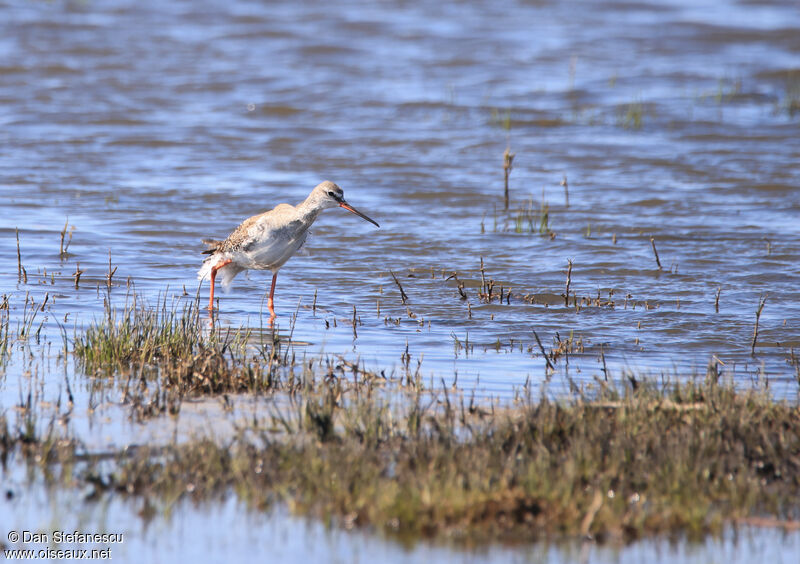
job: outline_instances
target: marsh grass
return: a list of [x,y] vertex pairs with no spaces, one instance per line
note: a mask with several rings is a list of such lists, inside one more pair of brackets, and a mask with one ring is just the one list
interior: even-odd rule
[[787,113],[788,113],[791,118],[800,113],[800,72],[794,71],[790,71],[787,75],[785,86],[785,95],[783,105]]
[[640,130],[643,124],[644,106],[640,101],[635,101],[628,104],[624,107],[619,116],[619,124],[625,129],[629,129]]
[[[81,457],[82,446],[75,440],[68,436],[53,417],[44,426],[35,407],[31,405],[29,396],[27,405],[17,406],[15,419],[10,420],[7,413],[0,413],[0,476],[2,476],[15,457],[21,456],[30,469],[39,468],[45,481],[48,485],[59,483],[71,486],[80,484],[74,480],[72,470]],[[35,474],[28,472],[28,478],[33,479]],[[6,499],[12,489],[6,492]]]
[[[279,392],[292,396],[309,392],[322,381],[337,378],[346,378],[359,382],[391,379],[366,370],[361,364],[337,356],[298,360],[291,343],[291,334],[282,337],[276,329],[254,331],[248,328],[224,329],[202,316],[198,298],[178,300],[170,304],[162,297],[153,308],[134,295],[129,295],[121,307],[115,306],[106,298],[104,315],[75,336],[73,350],[84,371],[96,380],[119,386],[124,402],[132,407],[134,416],[139,419],[180,411],[181,403],[186,396],[215,395],[234,393],[268,393]],[[412,382],[420,382],[417,373]]]
[[5,365],[9,356],[11,343],[10,334],[10,318],[8,297],[4,295],[3,300],[0,304],[0,371]]
[[507,146],[504,152],[503,157],[504,185],[504,209],[509,210],[509,181],[510,173],[513,168],[513,162],[515,154],[510,151],[510,146]]
[[16,330],[12,333],[11,326],[11,307],[8,295],[3,295],[0,304],[0,369],[4,368],[11,354],[13,343],[25,344],[32,340],[39,342],[47,314],[39,314],[46,309],[49,299],[49,293],[45,295],[41,303],[37,303],[30,294],[26,293],[24,305],[16,323]]
[[[177,300],[168,305],[166,298],[159,299],[156,307],[150,307],[134,294],[128,296],[121,307],[114,306],[108,297],[104,302],[104,315],[74,337],[74,352],[86,372],[97,377],[118,378],[124,382],[124,397],[135,406],[150,406],[143,414],[157,414],[167,409],[175,411],[183,394],[217,394],[231,392],[255,392],[269,390],[276,384],[276,369],[294,361],[282,350],[280,336],[273,330],[265,341],[262,330],[260,339],[256,340],[249,329],[222,329],[201,316],[198,298]],[[153,383],[161,394],[160,399],[148,393],[148,382]],[[159,408],[153,410],[153,401]]]
[[550,218],[550,208],[549,203],[543,197],[538,209],[534,209],[533,199],[529,199],[524,207],[518,208],[514,217],[514,232],[519,234],[526,233],[537,233],[541,235],[547,235],[554,239],[555,234],[550,228],[549,220]]
[[[131,448],[101,462],[85,454],[70,475],[77,486],[94,488],[93,496],[120,495],[166,507],[183,498],[206,502],[234,494],[256,511],[284,502],[296,513],[313,515],[346,527],[369,527],[409,541],[425,537],[448,538],[466,543],[589,537],[599,540],[628,541],[651,534],[684,534],[693,539],[721,531],[725,524],[755,522],[796,528],[800,514],[800,416],[797,406],[774,402],[764,390],[738,391],[709,374],[705,381],[657,385],[633,378],[622,388],[601,383],[590,392],[578,392],[570,400],[530,399],[510,409],[481,408],[443,389],[436,395],[416,390],[394,399],[374,392],[373,385],[347,386],[343,379],[328,379],[295,401],[273,409],[270,424],[254,424],[231,439],[202,438],[164,446]],[[25,455],[49,464],[76,466],[78,448],[61,448],[56,457],[52,440],[23,439],[0,418],[0,445],[4,456],[23,447]]]
[[440,399],[435,407],[422,408],[419,396],[398,412],[373,396],[360,396],[343,410],[335,387],[305,404],[306,416],[292,429],[292,441],[276,441],[263,434],[257,441],[237,441],[231,448],[204,441],[172,449],[162,461],[123,460],[119,475],[108,479],[113,487],[141,495],[172,499],[194,483],[194,496],[201,498],[232,490],[255,507],[264,507],[281,499],[297,511],[335,520],[346,526],[370,526],[408,538],[448,536],[473,542],[492,539],[529,540],[544,537],[583,536],[629,540],[646,534],[684,532],[695,538],[709,532],[719,532],[725,522],[753,517],[798,518],[798,470],[800,446],[797,409],[773,403],[763,392],[737,394],[729,387],[693,383],[661,392],[648,385],[623,390],[602,389],[595,398],[565,402],[537,401],[514,410],[491,413]]
[[[767,389],[740,391],[721,379],[713,362],[705,378],[679,382],[649,382],[630,375],[620,385],[599,380],[584,390],[572,384],[570,396],[554,401],[546,391],[534,399],[527,385],[510,405],[481,404],[457,391],[457,385],[424,388],[418,375],[393,380],[338,357],[297,361],[276,335],[254,340],[247,330],[223,332],[200,317],[198,298],[158,303],[153,309],[131,296],[117,309],[107,300],[104,315],[75,337],[74,351],[95,381],[115,381],[140,416],[178,411],[185,394],[278,391],[280,401],[266,401],[259,417],[235,423],[235,431],[220,437],[210,434],[97,454],[36,417],[37,401],[20,402],[14,423],[0,412],[0,456],[4,469],[8,459],[19,455],[51,482],[85,491],[90,501],[119,496],[168,512],[177,500],[212,501],[235,495],[256,512],[284,503],[295,513],[317,517],[346,528],[363,526],[409,542],[422,538],[449,539],[466,544],[585,538],[620,543],[655,534],[685,535],[693,539],[721,532],[725,524],[754,523],[800,529],[800,407],[771,399]],[[570,336],[548,353],[537,335],[539,351],[553,362],[584,347]],[[481,261],[481,287],[491,299],[493,292]]]
[[109,297],[104,300],[104,314],[102,318],[94,321],[82,334],[76,335],[74,352],[90,371],[103,367],[115,367],[126,366],[132,363],[151,363],[162,359],[185,358],[192,356],[199,344],[208,341],[199,319],[199,308],[196,300],[186,303],[181,307],[175,304],[168,306],[164,297],[156,307],[149,307],[134,295],[129,295],[122,307],[112,305]]
[[500,128],[508,134],[510,132],[512,123],[510,108],[503,111],[497,108],[492,108],[490,113],[489,122],[491,126]]
[[[585,390],[572,385],[569,398],[532,397],[527,386],[508,407],[477,403],[451,386],[423,388],[419,379],[388,379],[342,359],[296,360],[277,340],[265,343],[204,328],[197,299],[149,308],[131,297],[118,310],[108,303],[104,316],[75,338],[75,351],[98,381],[112,374],[141,416],[178,410],[187,393],[281,392],[281,401],[267,402],[261,417],[237,423],[233,433],[220,438],[208,434],[160,445],[93,454],[36,419],[36,401],[20,404],[14,425],[0,413],[0,459],[19,455],[54,481],[89,492],[89,500],[120,496],[167,509],[183,497],[200,503],[235,495],[257,512],[283,503],[296,512],[347,527],[367,527],[410,542],[422,538],[445,538],[469,544],[581,538],[625,542],[652,534],[680,534],[696,539],[720,532],[727,523],[766,523],[787,528],[800,527],[800,408],[773,400],[766,389],[739,391],[721,379],[713,364],[704,380],[654,383],[629,376],[622,385],[600,381]],[[548,355],[554,359],[577,349],[570,336]]]
[[742,94],[742,79],[727,79],[719,78],[717,89],[713,96],[716,103],[719,104],[730,102]]
[[34,332],[34,325],[40,312],[44,310],[48,299],[48,295],[46,295],[42,303],[38,305],[30,294],[26,293],[25,302],[23,308],[22,314],[17,327],[17,341],[25,342],[34,336],[38,341],[44,322],[43,315],[39,323]]

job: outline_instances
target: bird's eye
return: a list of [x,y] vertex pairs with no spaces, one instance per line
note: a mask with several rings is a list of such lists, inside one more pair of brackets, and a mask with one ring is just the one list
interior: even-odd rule
[[335,199],[336,198],[336,194],[332,191],[330,191],[329,190],[328,195],[331,197]]

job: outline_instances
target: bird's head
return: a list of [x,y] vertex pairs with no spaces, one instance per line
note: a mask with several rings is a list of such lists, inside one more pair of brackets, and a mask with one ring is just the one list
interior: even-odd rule
[[325,209],[339,207],[343,208],[357,215],[363,219],[370,222],[379,228],[379,224],[347,203],[344,198],[343,191],[338,185],[330,181],[324,181],[315,187],[312,193],[312,197],[316,202],[320,209]]

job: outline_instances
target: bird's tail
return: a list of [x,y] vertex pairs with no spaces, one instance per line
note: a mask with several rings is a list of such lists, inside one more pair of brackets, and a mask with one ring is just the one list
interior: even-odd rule
[[[234,278],[244,269],[232,263],[231,262],[217,271],[216,281],[221,282],[223,289],[227,290],[230,286]],[[210,279],[211,269],[216,265],[225,260],[225,256],[213,255],[205,259],[202,266],[199,270],[197,276],[199,280]]]

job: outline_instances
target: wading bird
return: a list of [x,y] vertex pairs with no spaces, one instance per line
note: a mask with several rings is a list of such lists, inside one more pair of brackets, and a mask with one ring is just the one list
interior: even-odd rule
[[223,241],[203,239],[208,248],[203,254],[209,254],[198,273],[199,280],[210,278],[209,312],[213,312],[214,289],[217,273],[221,275],[223,287],[228,287],[236,275],[246,269],[271,270],[273,274],[268,303],[271,319],[275,318],[273,298],[279,269],[305,242],[310,227],[321,212],[327,208],[341,207],[378,226],[379,224],[344,201],[343,190],[331,181],[324,181],[315,187],[304,201],[296,206],[283,203],[271,210],[248,218]]

